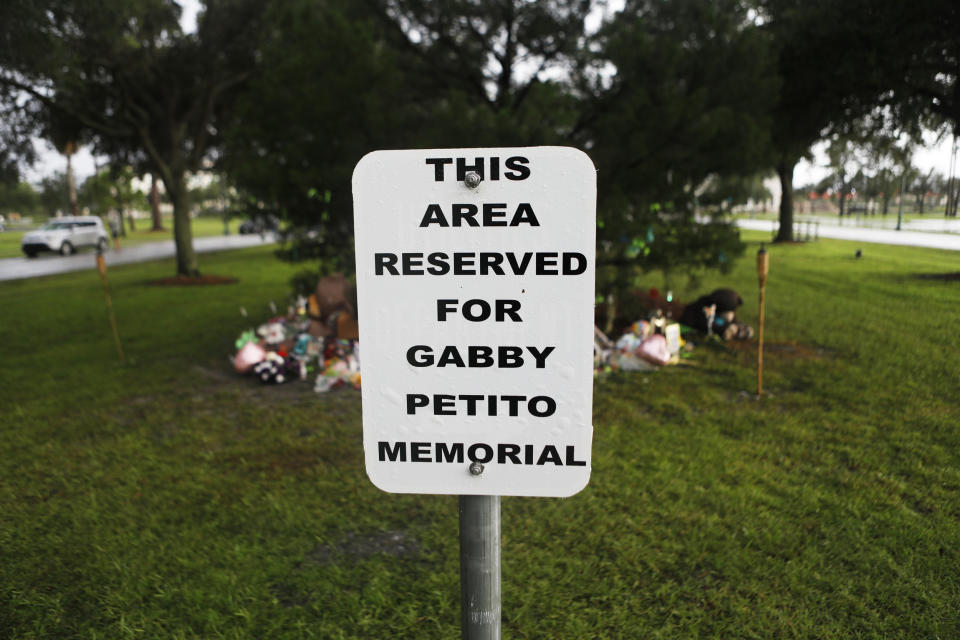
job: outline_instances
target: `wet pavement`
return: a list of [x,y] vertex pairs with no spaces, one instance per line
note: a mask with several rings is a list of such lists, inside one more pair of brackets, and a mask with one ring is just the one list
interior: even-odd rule
[[[856,226],[856,221],[852,219],[841,224],[836,218],[830,219],[819,218],[814,220],[820,224],[816,231],[820,237],[847,240],[859,242],[911,246],[960,251],[960,220],[919,220],[909,223],[904,223],[900,231],[888,227],[896,223],[895,215],[891,222],[877,222],[867,226]],[[772,232],[778,227],[777,221],[741,219],[737,221],[739,228]],[[799,230],[801,237],[808,232],[806,225],[807,218],[803,218]],[[814,233],[812,227],[808,233]]]
[[[96,268],[94,249],[86,248],[71,256],[63,256],[53,253],[45,253],[31,259],[24,257],[0,259],[0,281],[22,279]],[[146,243],[116,250],[111,249],[104,254],[108,266],[120,265],[173,257],[175,253],[175,243],[171,240]],[[271,233],[262,238],[258,235],[238,235],[205,237],[194,239],[194,250],[198,253],[202,253],[241,248],[274,243],[276,240]]]

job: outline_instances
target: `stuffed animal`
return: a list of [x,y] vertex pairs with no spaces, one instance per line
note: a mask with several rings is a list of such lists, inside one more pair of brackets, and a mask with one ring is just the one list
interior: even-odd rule
[[285,382],[289,379],[289,375],[284,358],[273,352],[268,352],[264,360],[256,365],[253,369],[254,374],[265,384],[281,384]]
[[285,326],[281,320],[275,320],[264,324],[259,327],[257,333],[265,340],[267,344],[277,344],[283,342],[286,338]]
[[236,371],[240,373],[245,373],[249,371],[266,358],[266,351],[256,342],[246,342],[239,350],[235,356],[233,363]]

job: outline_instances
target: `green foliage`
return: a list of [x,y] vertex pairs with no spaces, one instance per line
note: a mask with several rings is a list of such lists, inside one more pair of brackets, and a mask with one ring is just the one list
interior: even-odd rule
[[907,184],[907,192],[914,195],[918,209],[918,213],[924,213],[924,208],[927,196],[933,192],[937,192],[945,186],[946,179],[933,168],[925,172],[918,170],[911,175],[911,179]]
[[[48,0],[31,4],[15,0],[15,5],[27,4],[14,26],[3,25],[4,42],[13,44],[0,50],[0,99],[18,92],[30,95],[36,108],[30,113],[25,107],[18,110],[61,149],[67,144],[92,139],[98,152],[110,156],[117,165],[133,165],[138,172],[153,172],[162,179],[174,207],[174,237],[177,248],[177,272],[186,276],[198,273],[189,225],[190,203],[185,179],[187,172],[198,170],[219,136],[216,121],[221,106],[248,76],[255,54],[248,46],[257,33],[262,5],[258,0],[210,0],[199,17],[196,34],[183,35],[178,22],[181,7],[172,0],[106,0],[94,3],[71,0]],[[35,54],[25,56],[19,46]]]
[[303,0],[289,3],[272,3],[267,14],[268,29],[263,31],[260,47],[261,64],[232,112],[232,125],[227,130],[223,165],[241,188],[266,205],[267,209],[305,227],[322,224],[330,249],[335,253],[352,238],[352,214],[350,182],[354,164],[378,143],[389,147],[403,132],[401,115],[415,100],[392,56],[377,45],[370,20],[356,3],[316,3]]
[[40,210],[40,195],[29,183],[23,182],[8,183],[0,182],[0,213],[7,217],[13,212],[18,213],[24,217],[37,215]]
[[[222,163],[242,188],[300,229],[312,228],[314,234],[295,233],[283,255],[303,259],[342,254],[352,242],[351,174],[358,159],[373,149],[568,144],[587,150],[599,170],[600,259],[626,268],[628,280],[647,269],[721,266],[740,252],[735,230],[722,222],[697,228],[693,195],[706,180],[753,175],[768,159],[769,125],[764,119],[777,90],[766,33],[745,24],[747,5],[733,0],[711,4],[684,2],[631,3],[593,38],[584,25],[593,4],[578,0],[548,3],[508,2],[492,6],[454,0],[440,3],[400,0],[363,4],[301,1],[271,5],[265,20],[271,25],[260,44],[261,63],[234,111]],[[737,194],[721,179],[717,202]],[[604,69],[616,66],[617,76],[607,83]],[[651,230],[655,241],[643,240]]]
[[[588,488],[570,499],[503,499],[503,636],[514,638],[954,638],[960,634],[960,513],[960,412],[956,404],[955,318],[960,296],[953,282],[915,279],[914,275],[960,271],[956,253],[869,244],[861,261],[853,258],[855,243],[823,240],[813,244],[773,246],[767,293],[764,398],[754,398],[756,353],[752,345],[701,345],[687,365],[648,374],[614,374],[596,380],[592,477]],[[446,496],[386,494],[372,487],[363,470],[359,395],[351,390],[317,396],[306,386],[265,387],[233,373],[227,361],[237,334],[271,313],[266,303],[285,300],[295,267],[274,260],[268,247],[210,255],[210,269],[240,278],[233,286],[166,288],[144,284],[169,275],[170,261],[109,269],[113,302],[129,363],[116,361],[99,280],[93,271],[0,284],[0,337],[7,346],[0,378],[0,434],[5,444],[0,463],[0,542],[0,629],[10,638],[457,638],[460,631],[456,499]],[[698,288],[673,284],[678,300],[688,300],[716,286],[733,286],[745,298],[744,320],[756,321],[755,233],[747,254],[724,276],[708,272]],[[660,273],[650,273],[646,283],[662,286]]]
[[[15,90],[0,85],[0,184],[8,185],[17,183],[21,180],[23,168],[32,165],[36,160],[36,151],[33,144],[33,136],[38,133],[33,117],[17,105],[19,96]],[[0,23],[4,18],[0,12]]]
[[88,207],[94,215],[105,215],[117,206],[114,194],[115,187],[114,182],[106,170],[91,176],[85,180],[78,190],[78,201],[81,207]]
[[890,44],[900,52],[895,77],[884,103],[902,122],[921,122],[932,128],[960,133],[960,96],[957,71],[957,66],[960,61],[960,42],[956,36],[960,28],[960,14],[951,0],[926,0],[905,4],[890,0],[879,5],[899,8],[907,15],[892,33],[897,37]]
[[[763,0],[759,5],[765,26],[775,44],[777,71],[781,79],[781,90],[772,114],[772,139],[776,155],[775,166],[782,180],[792,185],[793,168],[802,156],[807,155],[812,144],[830,133],[843,136],[856,127],[864,117],[878,115],[878,106],[888,106],[891,88],[899,82],[907,55],[901,39],[923,19],[909,3],[866,0],[813,0],[801,2],[794,0]],[[792,240],[793,188],[786,188],[781,203],[779,241]],[[918,120],[904,115],[895,119],[900,128],[915,132]]]
[[[719,214],[723,201],[735,194],[731,186],[764,166],[769,143],[766,115],[774,99],[777,83],[770,62],[768,37],[758,29],[743,26],[747,7],[737,2],[632,2],[598,34],[597,69],[586,69],[581,80],[591,91],[592,99],[575,134],[598,166],[598,265],[611,264],[610,277],[597,280],[599,289],[623,299],[642,273],[658,267],[670,271],[712,267],[727,268],[743,251],[736,229],[719,217],[703,225],[695,221],[697,194],[704,184],[719,187],[700,204],[710,207],[701,214]],[[604,66],[613,65],[617,74],[608,78]]]
[[51,217],[55,216],[58,211],[65,212],[70,212],[68,180],[66,172],[55,172],[54,174],[44,177],[42,180],[40,188],[40,201],[43,212],[46,216]]

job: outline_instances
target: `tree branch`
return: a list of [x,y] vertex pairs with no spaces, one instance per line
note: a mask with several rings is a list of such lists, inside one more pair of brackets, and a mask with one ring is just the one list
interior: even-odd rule
[[45,95],[30,85],[5,76],[0,76],[0,84],[22,91],[41,102],[46,107],[52,111],[75,118],[85,126],[102,135],[118,137],[130,134],[129,130],[113,127],[104,120],[93,117],[81,110],[71,108],[49,96]]

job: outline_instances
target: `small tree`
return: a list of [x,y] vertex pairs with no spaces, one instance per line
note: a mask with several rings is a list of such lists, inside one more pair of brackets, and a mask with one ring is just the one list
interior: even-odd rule
[[130,222],[131,230],[135,230],[132,215],[127,215],[130,209],[139,199],[138,193],[132,188],[133,170],[128,167],[103,170],[88,178],[81,187],[80,199],[83,205],[90,208],[96,215],[107,216],[114,210],[119,217],[119,234],[126,237],[126,229],[125,222]]
[[908,186],[908,192],[914,196],[918,214],[923,214],[928,197],[935,191],[939,189],[943,180],[941,175],[933,168],[926,172],[917,171],[912,180]]

